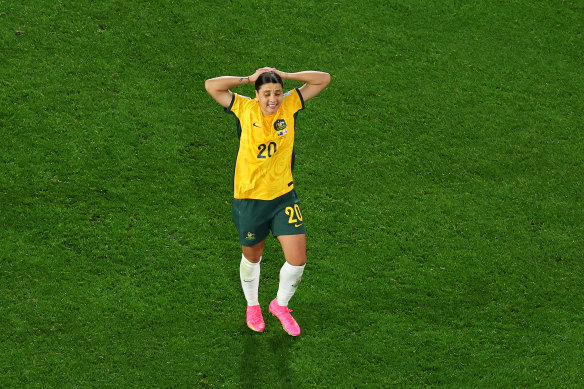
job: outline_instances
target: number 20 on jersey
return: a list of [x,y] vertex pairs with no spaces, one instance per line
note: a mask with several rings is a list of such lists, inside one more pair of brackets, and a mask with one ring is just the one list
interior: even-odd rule
[[277,150],[277,146],[275,142],[271,142],[268,144],[260,144],[258,147],[259,152],[257,156],[257,158],[262,159],[273,156]]

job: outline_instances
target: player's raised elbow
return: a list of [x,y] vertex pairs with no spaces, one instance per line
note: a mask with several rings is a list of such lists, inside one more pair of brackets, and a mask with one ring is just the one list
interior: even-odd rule
[[216,81],[216,79],[209,79],[205,81],[205,88],[208,94],[214,98],[215,100],[219,101],[220,95],[221,95],[221,91],[218,87],[218,85]]
[[211,79],[207,79],[205,82],[205,88],[208,93],[211,94],[212,90],[213,90],[212,85],[212,81]]
[[331,78],[331,76],[329,73],[325,72],[320,72],[320,75],[318,84],[320,84],[323,88],[327,86],[330,82]]

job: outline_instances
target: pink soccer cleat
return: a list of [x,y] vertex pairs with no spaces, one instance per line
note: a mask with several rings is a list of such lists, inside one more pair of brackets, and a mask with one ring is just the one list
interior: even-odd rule
[[246,314],[247,326],[254,331],[261,332],[265,330],[265,325],[261,310],[260,305],[250,306],[248,304]]
[[286,306],[282,306],[278,305],[277,299],[273,299],[269,306],[269,311],[280,320],[283,328],[287,333],[293,336],[298,336],[301,332],[300,327],[290,313],[293,311]]

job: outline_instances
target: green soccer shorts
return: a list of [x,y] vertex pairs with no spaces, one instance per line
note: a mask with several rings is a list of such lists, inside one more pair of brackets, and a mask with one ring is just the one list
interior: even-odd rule
[[301,212],[298,198],[294,189],[283,195],[272,200],[242,199],[234,199],[232,211],[233,220],[237,228],[240,242],[244,246],[252,246],[265,240],[269,234],[270,229],[275,237],[282,235],[290,235],[305,234],[306,230]]

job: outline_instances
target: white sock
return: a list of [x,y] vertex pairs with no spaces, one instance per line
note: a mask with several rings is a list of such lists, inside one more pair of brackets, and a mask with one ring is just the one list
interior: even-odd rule
[[277,299],[278,305],[283,306],[287,306],[290,300],[294,294],[299,283],[300,283],[305,265],[299,266],[294,266],[286,262],[285,262],[280,271],[280,275],[279,288],[277,294]]
[[240,278],[243,291],[248,305],[252,306],[259,305],[258,294],[260,274],[260,268],[261,256],[259,262],[255,263],[251,262],[246,258],[242,254],[242,258],[240,264]]

